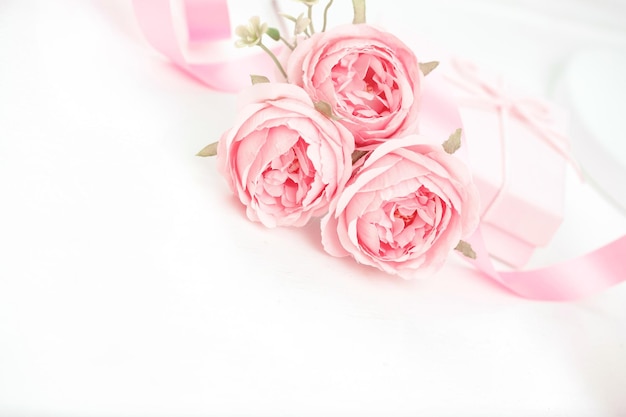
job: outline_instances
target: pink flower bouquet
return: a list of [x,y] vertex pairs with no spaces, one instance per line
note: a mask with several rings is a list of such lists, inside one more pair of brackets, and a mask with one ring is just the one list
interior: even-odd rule
[[[310,17],[286,17],[294,23],[294,32],[288,39],[253,16],[248,25],[237,27],[238,46],[259,46],[271,55],[280,74],[277,81],[270,82],[270,74],[251,74],[252,85],[241,92],[235,123],[219,140],[200,151],[201,156],[217,155],[219,170],[246,210],[248,218],[270,228],[280,226],[304,226],[313,218],[321,218],[321,239],[324,250],[336,257],[352,256],[357,262],[406,279],[428,276],[440,268],[455,249],[470,257],[476,256],[464,239],[473,233],[479,222],[479,198],[469,170],[454,153],[461,144],[461,129],[451,132],[450,138],[429,138],[419,133],[422,83],[428,82],[425,76],[437,66],[436,62],[420,63],[414,53],[401,40],[384,30],[365,23],[364,1],[354,0],[354,23],[337,27],[315,33]],[[289,51],[279,60],[263,42],[265,37],[283,41]],[[310,13],[316,2],[301,1]]]
[[[327,29],[327,14],[334,0],[328,0],[321,13],[313,13],[320,0],[294,0],[306,9],[298,16],[282,15],[293,24],[293,30],[272,28],[257,16],[236,29],[236,47],[258,47],[270,58],[254,54],[238,59],[193,61],[187,58],[179,29],[187,25],[190,42],[194,34],[211,28],[213,44],[230,33],[226,2],[203,1],[203,19],[189,15],[197,9],[186,1],[187,22],[180,22],[169,1],[133,0],[136,16],[149,41],[179,67],[214,90],[241,92],[234,121],[218,140],[199,151],[198,156],[217,156],[218,168],[251,220],[267,227],[302,227],[314,219],[321,223],[320,248],[336,257],[350,257],[360,263],[406,279],[428,276],[441,267],[455,250],[466,256],[481,273],[522,297],[539,300],[574,300],[625,281],[626,235],[582,256],[536,270],[499,271],[489,257],[518,261],[554,230],[555,221],[542,222],[532,213],[549,213],[547,200],[560,203],[557,186],[544,181],[546,169],[527,176],[528,154],[562,167],[563,157],[577,167],[566,146],[567,138],[551,127],[544,106],[501,88],[464,63],[449,74],[450,57],[436,53],[443,62],[433,77],[428,75],[439,63],[421,61],[403,41],[386,30],[366,23],[364,0],[352,0],[354,15],[352,23]],[[456,153],[463,137],[473,148],[461,159]],[[461,88],[462,96],[456,98],[446,86],[445,79]],[[515,150],[516,169],[504,148]],[[241,87],[250,67],[251,86]],[[533,185],[539,181],[545,194],[538,194]],[[312,21],[315,15],[324,17],[321,25]],[[522,173],[521,182],[507,171]],[[547,148],[557,151],[557,155],[544,155]],[[269,38],[283,47],[267,46]],[[520,231],[533,240],[520,239]],[[474,162],[470,171],[464,161]],[[208,13],[214,20],[203,22]],[[517,221],[523,214],[527,222]]]

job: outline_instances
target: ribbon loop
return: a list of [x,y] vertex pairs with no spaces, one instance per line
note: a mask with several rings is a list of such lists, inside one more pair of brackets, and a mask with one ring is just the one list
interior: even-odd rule
[[[237,92],[250,84],[249,69],[253,68],[256,73],[271,77],[275,72],[274,62],[264,52],[259,52],[237,57],[230,56],[216,61],[213,56],[210,62],[198,63],[190,61],[181,42],[187,42],[187,44],[202,43],[216,44],[231,36],[227,0],[181,0],[184,7],[184,21],[180,22],[175,19],[176,14],[171,0],[132,0],[133,7],[137,21],[147,40],[152,46],[188,74],[214,90],[225,92]],[[180,25],[184,26],[185,33],[181,33]]]
[[[457,59],[452,59],[451,63],[456,76],[447,76],[449,80],[474,97],[465,102],[469,104],[478,103],[482,106],[488,106],[500,112],[503,118],[513,117],[533,132],[548,146],[563,157],[574,169],[580,178],[583,179],[581,167],[572,155],[567,137],[553,129],[549,124],[554,118],[552,109],[540,100],[528,97],[515,97],[509,93],[502,79],[498,79],[495,83],[482,76],[476,65]],[[500,139],[504,146],[506,146],[506,135]]]

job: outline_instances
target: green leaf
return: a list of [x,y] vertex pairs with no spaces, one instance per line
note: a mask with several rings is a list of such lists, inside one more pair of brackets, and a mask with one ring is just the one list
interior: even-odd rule
[[460,252],[465,256],[471,259],[476,259],[476,254],[469,243],[462,240],[460,240],[458,244],[454,249]]
[[280,33],[278,29],[276,28],[271,27],[267,29],[266,34],[275,41],[281,40],[280,39]]
[[218,142],[215,142],[208,145],[198,152],[196,155],[197,156],[205,157],[218,155],[217,154],[217,150]]
[[297,20],[297,18],[290,15],[284,13],[280,13],[279,15],[284,18],[290,21],[295,23]]
[[266,77],[261,75],[257,75],[251,74],[250,76],[251,82],[254,86],[254,84],[264,83],[268,83],[271,81]]
[[368,151],[356,150],[352,153],[351,157],[353,165],[354,164],[363,157],[369,153]]
[[316,110],[323,114],[327,117],[333,120],[339,120],[339,118],[338,117],[334,115],[331,105],[328,103],[323,101],[319,101],[314,104]]
[[460,148],[461,144],[461,139],[462,129],[458,127],[442,145],[444,149],[447,153],[452,154]]
[[419,63],[419,67],[424,76],[428,75],[428,74],[432,71],[439,65],[439,61],[430,61],[432,62]]
[[367,23],[366,22],[366,11],[365,0],[352,0],[354,13],[353,24]]

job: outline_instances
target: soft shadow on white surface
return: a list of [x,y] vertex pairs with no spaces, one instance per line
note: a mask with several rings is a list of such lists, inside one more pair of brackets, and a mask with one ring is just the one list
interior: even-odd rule
[[[267,230],[249,221],[216,172],[214,160],[194,157],[201,147],[217,139],[232,120],[235,98],[209,91],[168,64],[136,36],[125,2],[64,0],[55,2],[9,3],[0,15],[0,48],[12,57],[10,65],[0,66],[0,254],[0,416],[216,416],[220,415],[331,416],[405,415],[522,416],[614,416],[626,413],[626,404],[620,390],[626,383],[626,317],[623,307],[626,291],[623,285],[583,302],[558,304],[523,301],[494,285],[455,257],[434,281],[398,281],[344,259],[331,258],[321,251],[314,223],[302,231],[290,229]],[[561,249],[546,253],[545,263],[617,234],[624,221],[607,209],[600,218],[578,226],[579,216],[564,224]],[[480,30],[456,17],[459,33],[439,38],[484,55],[507,36],[512,45],[527,51],[542,44],[533,36],[524,41],[505,31],[491,44],[487,36],[489,19],[483,18]],[[546,63],[519,68],[519,60],[498,64],[516,75],[530,71],[524,81],[541,91],[552,67]],[[575,212],[606,210],[597,195],[572,183],[566,204],[578,206]],[[449,13],[445,6],[425,5],[420,19],[433,21],[419,35],[439,35]],[[560,41],[555,38],[532,58],[547,56]],[[574,30],[562,32],[563,42],[586,42],[567,38]],[[478,19],[485,9],[478,7],[472,17]],[[565,244],[581,237],[592,241]],[[594,43],[605,39],[601,29]],[[385,10],[374,2],[370,10]]]
[[572,115],[572,145],[577,157],[585,169],[589,181],[626,216],[626,189],[622,180],[626,177],[626,144],[621,138],[623,120],[621,104],[626,93],[626,80],[623,75],[626,70],[626,44],[621,48],[603,48],[583,50],[574,55],[566,64],[561,75],[561,79],[555,88],[555,97],[562,103],[569,103]]

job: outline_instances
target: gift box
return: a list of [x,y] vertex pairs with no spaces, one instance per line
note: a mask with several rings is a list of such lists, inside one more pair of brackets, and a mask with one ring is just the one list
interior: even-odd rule
[[445,75],[452,96],[459,109],[466,141],[469,161],[481,198],[481,228],[488,250],[492,256],[514,268],[521,268],[528,262],[536,248],[545,246],[549,243],[562,222],[564,209],[564,190],[567,161],[569,157],[566,112],[555,104],[539,98],[528,96],[499,76],[479,68],[473,63],[453,59],[446,64]]

